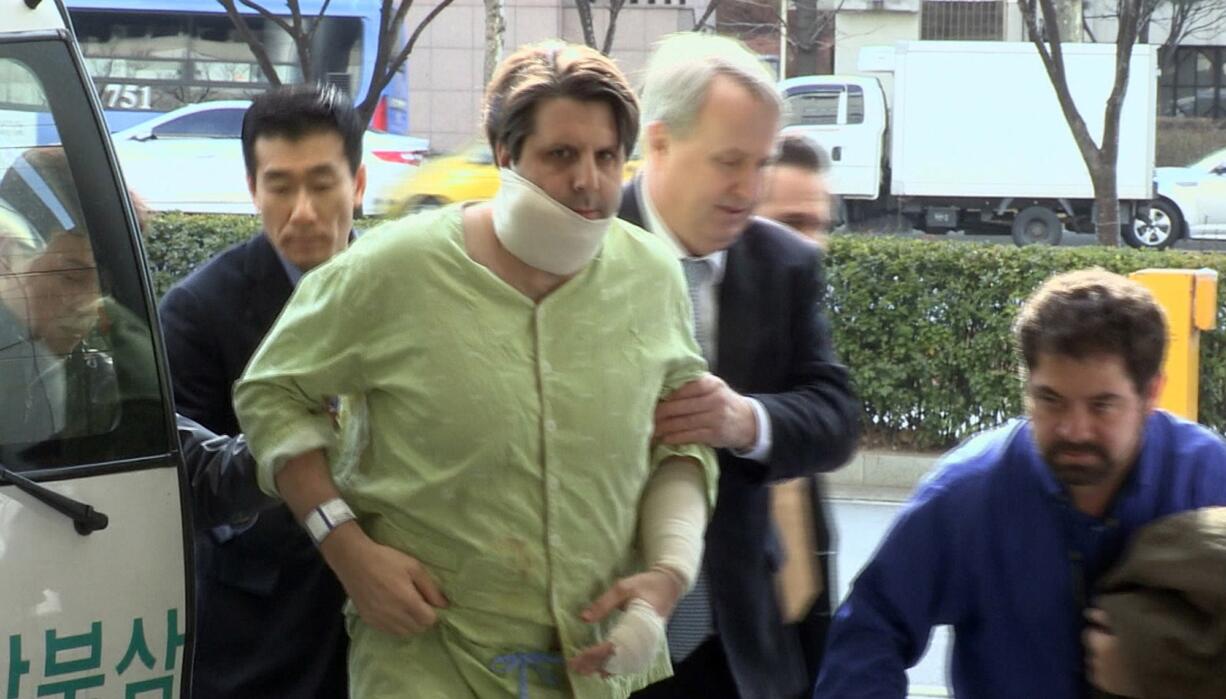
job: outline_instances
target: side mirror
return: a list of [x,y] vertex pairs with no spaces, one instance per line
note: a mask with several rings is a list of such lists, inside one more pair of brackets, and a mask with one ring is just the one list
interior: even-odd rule
[[149,130],[150,131],[142,131],[135,134],[130,139],[140,142],[144,142],[149,140],[153,140],[157,138],[153,131]]

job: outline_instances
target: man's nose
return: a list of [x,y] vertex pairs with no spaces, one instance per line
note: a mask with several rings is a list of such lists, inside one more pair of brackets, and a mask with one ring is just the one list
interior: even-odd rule
[[1092,424],[1092,418],[1087,408],[1080,406],[1072,406],[1064,414],[1058,424],[1059,437],[1066,441],[1080,443],[1090,441],[1093,435]]
[[739,169],[733,183],[732,192],[738,200],[752,205],[757,201],[760,190],[762,175],[762,170],[751,163]]
[[315,217],[314,207],[314,203],[307,189],[302,187],[299,191],[295,199],[293,210],[291,212],[291,221],[300,222],[313,221]]
[[574,169],[573,176],[572,185],[575,191],[589,191],[596,188],[599,171],[594,154],[587,154],[579,157]]

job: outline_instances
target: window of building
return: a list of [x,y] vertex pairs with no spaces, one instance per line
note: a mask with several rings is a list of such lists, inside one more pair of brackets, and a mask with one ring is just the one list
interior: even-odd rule
[[921,4],[921,26],[920,39],[925,40],[1003,40],[1005,35],[1004,24],[1006,5],[1003,0],[923,0]]
[[1182,46],[1175,48],[1173,67],[1164,68],[1159,81],[1159,112],[1164,116],[1226,118],[1226,47],[1200,47]]

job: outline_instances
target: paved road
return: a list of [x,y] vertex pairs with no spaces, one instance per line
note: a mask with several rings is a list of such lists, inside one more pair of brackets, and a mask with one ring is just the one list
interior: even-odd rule
[[[875,550],[901,506],[901,503],[858,500],[831,500],[830,509],[836,529],[838,546],[836,569],[839,601],[845,597],[853,579]],[[949,633],[947,628],[941,627],[934,633],[927,652],[918,664],[908,672],[911,699],[952,696],[946,688],[946,670],[948,661]]]

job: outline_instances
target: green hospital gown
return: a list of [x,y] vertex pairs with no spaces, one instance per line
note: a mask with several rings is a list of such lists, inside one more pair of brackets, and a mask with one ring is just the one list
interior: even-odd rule
[[[662,242],[620,220],[613,224],[596,259],[537,304],[470,259],[464,246],[459,205],[390,223],[360,238],[352,248],[306,276],[237,386],[234,399],[240,422],[260,463],[260,486],[274,493],[274,463],[314,448],[327,448],[335,482],[367,534],[424,562],[451,603],[440,614],[440,624],[422,634],[400,640],[367,627],[349,607],[351,690],[355,699],[405,697],[517,696],[519,653],[554,653],[569,657],[603,639],[614,619],[595,628],[577,615],[618,577],[643,569],[636,548],[637,504],[652,469],[674,454],[691,456],[702,462],[712,506],[717,482],[714,454],[706,446],[652,447],[653,411],[658,399],[706,371],[690,332],[690,311],[681,268]],[[671,672],[663,648],[647,674],[599,679],[569,675],[559,666],[526,669],[530,697],[620,697]],[[328,395],[354,396],[368,438],[356,460],[338,459],[338,439],[324,405]],[[553,669],[557,686],[545,680]]]

